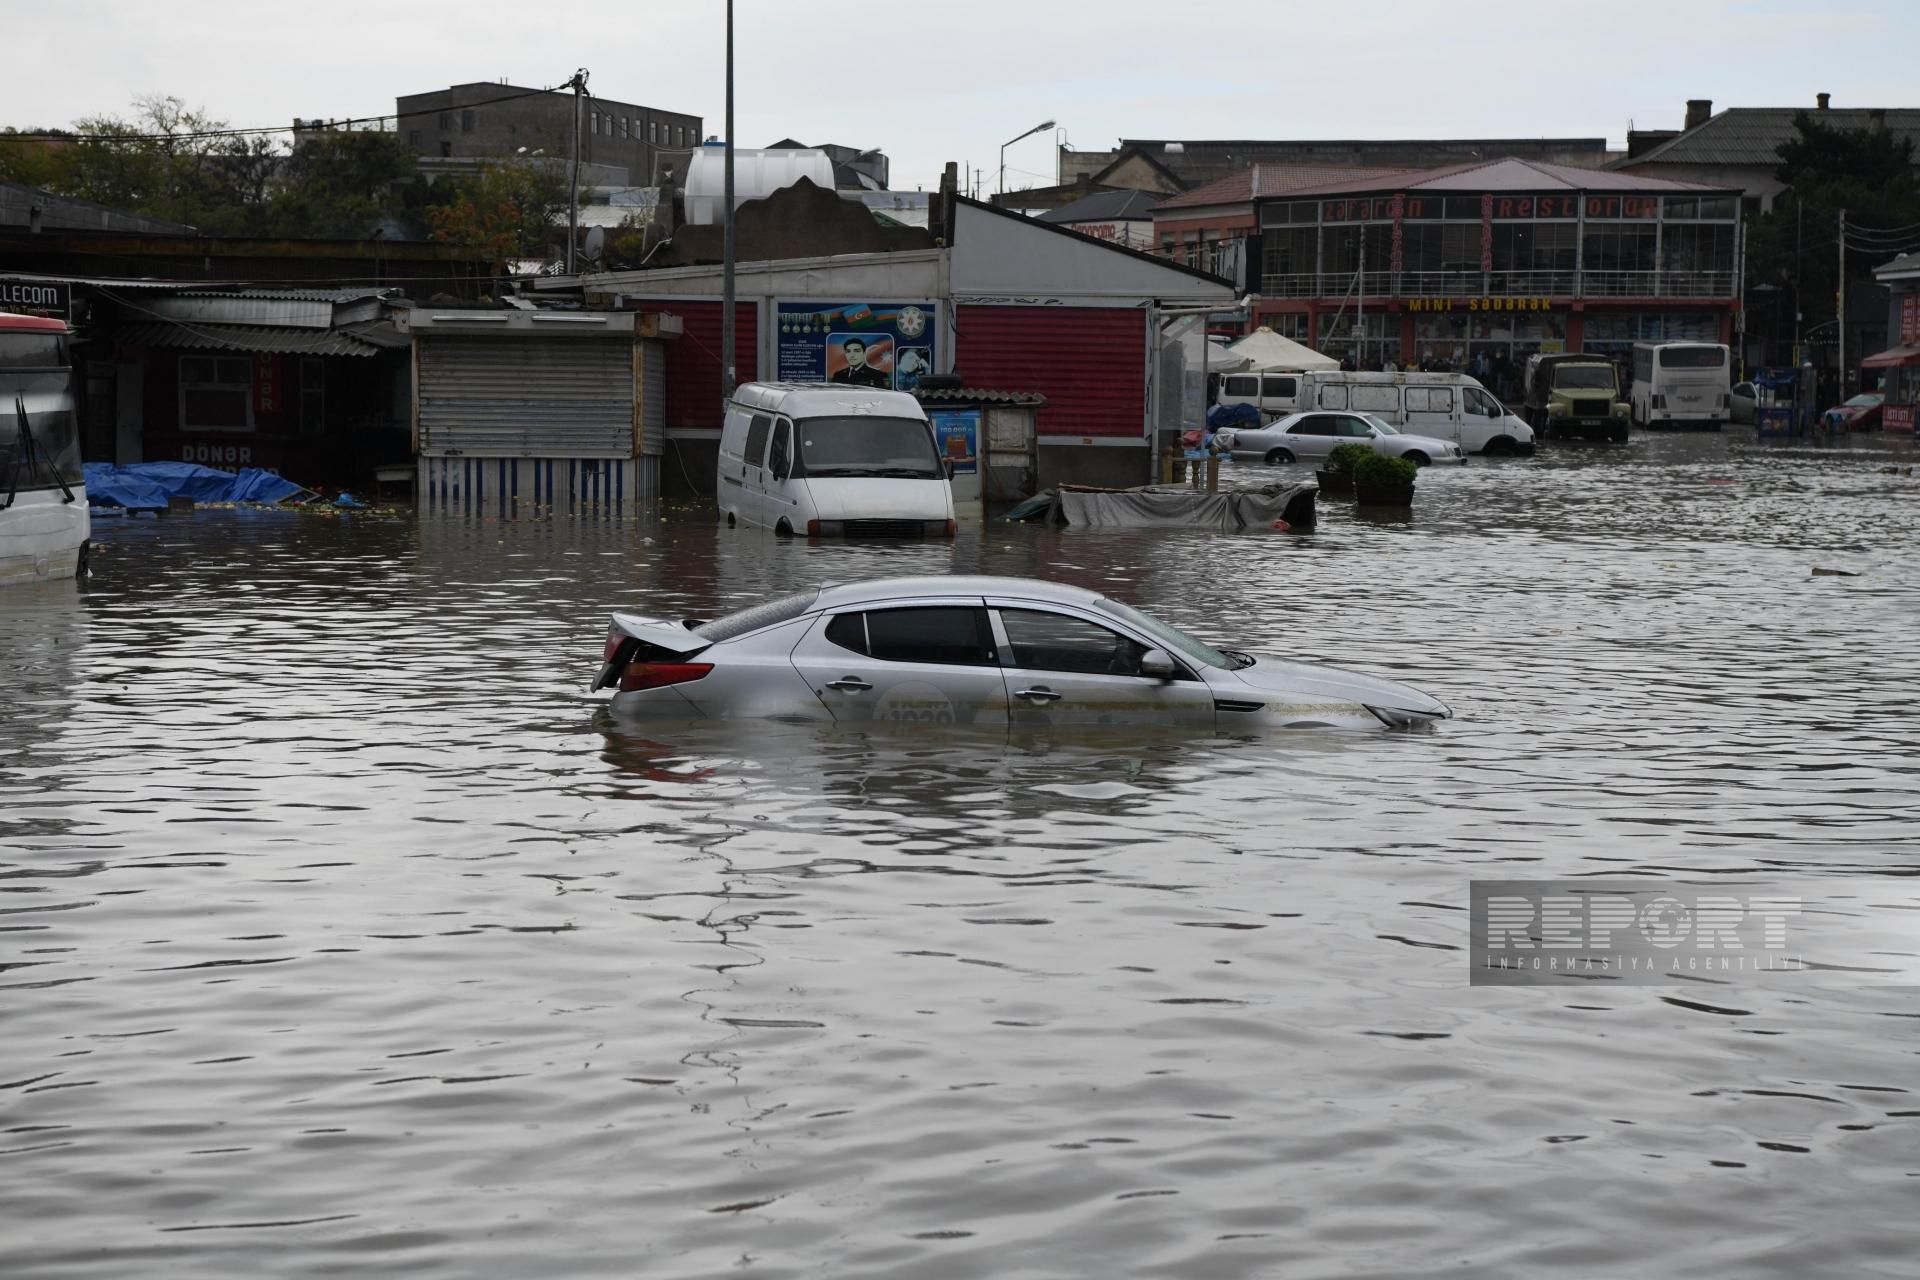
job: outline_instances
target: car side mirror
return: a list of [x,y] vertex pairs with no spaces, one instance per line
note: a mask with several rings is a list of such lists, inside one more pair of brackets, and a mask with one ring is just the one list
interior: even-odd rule
[[1140,657],[1139,670],[1141,675],[1160,680],[1164,682],[1173,680],[1176,672],[1176,667],[1170,655],[1163,650],[1157,649],[1149,649]]
[[1490,407],[1485,411],[1488,418],[1493,419],[1499,419],[1502,415],[1502,411],[1498,406]]

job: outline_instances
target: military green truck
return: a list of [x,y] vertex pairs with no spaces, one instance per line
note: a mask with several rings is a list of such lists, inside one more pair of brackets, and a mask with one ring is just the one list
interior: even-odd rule
[[1526,364],[1524,418],[1541,439],[1585,439],[1626,443],[1629,434],[1630,406],[1623,396],[1616,366],[1604,356],[1593,354],[1560,353],[1531,356]]

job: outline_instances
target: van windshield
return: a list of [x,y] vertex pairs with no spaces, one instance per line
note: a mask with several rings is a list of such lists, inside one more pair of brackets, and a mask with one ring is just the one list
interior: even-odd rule
[[1610,391],[1614,389],[1614,377],[1610,367],[1593,365],[1576,365],[1561,368],[1554,373],[1554,387],[1559,390],[1605,390]]
[[926,479],[943,479],[944,470],[934,446],[932,432],[924,420],[867,416],[804,417],[795,424],[800,446],[794,475],[814,478],[868,476]]

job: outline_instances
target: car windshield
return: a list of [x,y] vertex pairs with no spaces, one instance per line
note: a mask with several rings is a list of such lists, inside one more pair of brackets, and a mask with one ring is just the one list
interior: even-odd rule
[[1884,398],[1881,394],[1865,393],[1849,398],[1845,403],[1846,407],[1871,407],[1883,403]]
[[1566,366],[1556,371],[1554,378],[1554,388],[1561,390],[1612,390],[1614,385],[1613,371],[1607,366]]
[[1227,655],[1163,622],[1110,598],[1101,598],[1095,602],[1095,607],[1125,621],[1140,631],[1151,636],[1167,648],[1181,654],[1198,663],[1222,669],[1232,669],[1236,665]]
[[1399,435],[1398,429],[1379,417],[1371,414],[1362,414],[1363,419],[1378,432],[1383,435]]
[[945,475],[927,422],[916,419],[852,415],[801,419],[795,424],[800,444],[796,475],[819,477],[879,476],[938,480]]

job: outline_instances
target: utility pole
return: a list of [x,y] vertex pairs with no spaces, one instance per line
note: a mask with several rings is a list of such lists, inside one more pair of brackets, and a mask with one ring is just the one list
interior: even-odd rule
[[1364,368],[1364,344],[1365,340],[1364,309],[1364,280],[1365,266],[1366,224],[1361,223],[1359,233],[1359,248],[1358,261],[1355,333],[1355,370],[1358,371]]
[[1843,207],[1838,214],[1838,285],[1836,299],[1836,324],[1838,333],[1837,362],[1837,402],[1844,402],[1848,397],[1846,369],[1846,337],[1845,330],[1846,314],[1846,212]]
[[725,119],[723,201],[724,206],[723,245],[722,388],[723,410],[735,387],[736,355],[735,277],[736,251],[734,206],[735,192],[734,49],[733,0],[727,0],[726,17]]
[[576,267],[576,247],[578,239],[578,203],[583,94],[588,73],[584,68],[577,70],[571,82],[574,92],[574,102],[569,189],[569,231],[565,257],[567,275],[574,275]]

